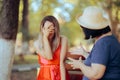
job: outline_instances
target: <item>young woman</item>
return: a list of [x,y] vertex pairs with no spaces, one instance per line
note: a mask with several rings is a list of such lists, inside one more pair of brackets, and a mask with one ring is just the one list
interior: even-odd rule
[[38,54],[40,67],[40,70],[37,77],[37,80],[69,80],[69,77],[64,65],[64,63],[66,56],[68,45],[67,38],[65,36],[61,36],[60,33],[59,24],[57,20],[54,16],[45,16],[41,22],[40,30],[41,34],[40,34],[41,36],[39,40],[35,43],[36,50]]

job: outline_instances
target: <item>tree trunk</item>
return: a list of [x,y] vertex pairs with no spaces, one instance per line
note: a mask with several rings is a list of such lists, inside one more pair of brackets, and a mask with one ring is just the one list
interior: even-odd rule
[[112,30],[112,33],[117,36],[116,32],[117,26],[119,22],[118,21],[118,11],[116,9],[116,14],[113,16],[112,12],[113,14],[113,7],[114,3],[113,0],[107,0],[104,2],[108,4],[105,4],[108,6],[102,6],[107,12],[109,16],[110,21]]
[[22,52],[19,56],[21,61],[24,61],[24,55],[26,52],[27,54],[29,50],[28,46],[29,47],[28,43],[29,39],[29,31],[28,26],[29,28],[28,21],[28,0],[23,0],[23,7],[22,20],[22,24],[21,28],[23,36],[21,37],[23,38],[22,41],[23,39],[22,44]]
[[14,56],[14,48],[16,37],[18,26],[18,20],[19,4],[19,0],[1,0],[0,3],[0,80],[10,80],[10,76],[13,62]]
[[29,40],[29,36],[28,23],[28,0],[23,0],[23,10],[22,23],[22,29],[23,37],[23,41],[28,41]]

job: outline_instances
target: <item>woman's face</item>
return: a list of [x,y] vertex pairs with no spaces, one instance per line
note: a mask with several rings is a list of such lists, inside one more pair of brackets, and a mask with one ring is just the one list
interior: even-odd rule
[[43,28],[44,28],[44,31],[45,29],[48,34],[48,38],[51,38],[49,39],[53,38],[53,37],[55,33],[55,28],[53,23],[49,21],[46,21]]

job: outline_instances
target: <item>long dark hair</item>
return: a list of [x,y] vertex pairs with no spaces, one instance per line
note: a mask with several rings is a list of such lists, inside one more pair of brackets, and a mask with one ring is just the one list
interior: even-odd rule
[[102,29],[97,29],[99,30],[95,29],[89,29],[82,26],[81,26],[85,35],[85,39],[93,38],[101,36],[103,34],[107,33],[111,31],[110,27],[108,26]]
[[[60,40],[59,41],[60,37],[60,32],[58,20],[53,16],[51,15],[47,15],[49,16],[46,16],[42,19],[40,27],[40,31],[42,36],[43,36],[43,34],[42,30],[46,21],[52,22],[55,28],[55,33],[53,39],[52,46],[53,44],[52,49],[53,51],[58,47]],[[42,43],[41,43],[43,48],[44,48],[43,41],[43,37],[42,39]]]

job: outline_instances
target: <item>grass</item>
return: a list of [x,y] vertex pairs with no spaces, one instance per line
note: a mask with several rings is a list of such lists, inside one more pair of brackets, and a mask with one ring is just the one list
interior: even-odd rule
[[12,64],[27,64],[38,63],[38,57],[39,56],[35,55],[29,54],[31,55],[25,55],[22,57],[18,56],[20,55],[15,55],[14,59],[14,63]]

